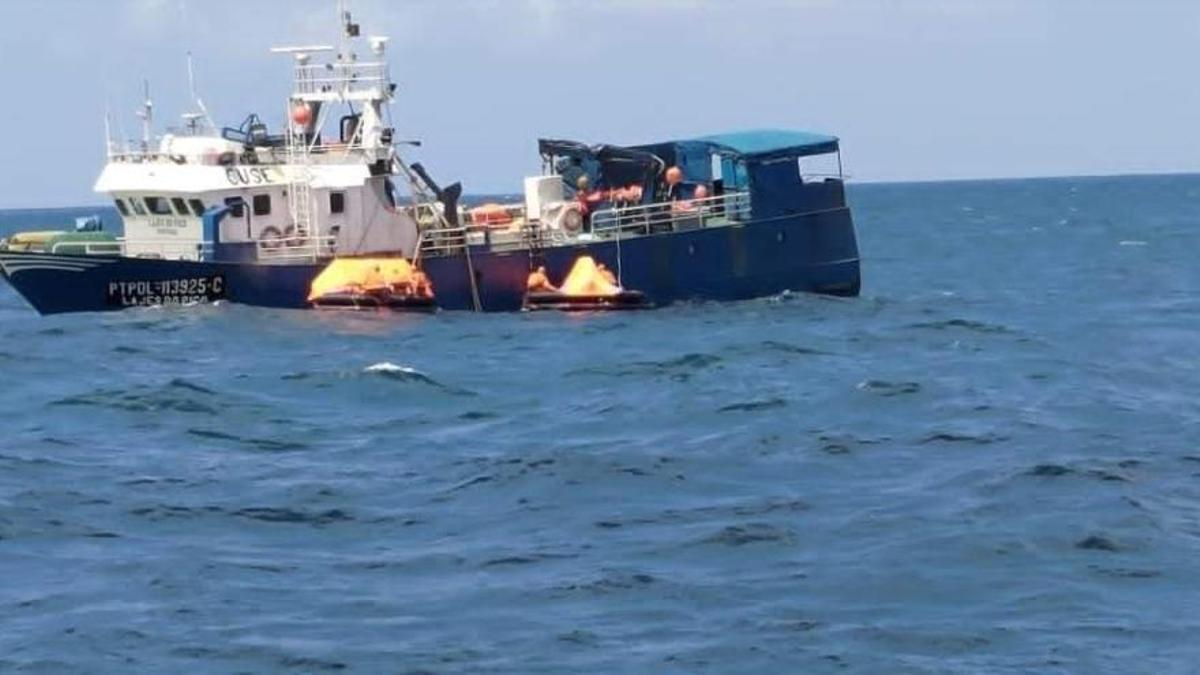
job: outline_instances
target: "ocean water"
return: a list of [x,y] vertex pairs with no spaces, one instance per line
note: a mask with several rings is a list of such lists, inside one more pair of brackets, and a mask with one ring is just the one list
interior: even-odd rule
[[[0,285],[0,663],[5,672],[281,672],[978,673],[1189,673],[1200,667],[1200,204],[1200,176],[856,186],[851,192],[864,260],[864,295],[852,300],[790,295],[732,304],[687,304],[635,315],[445,315],[421,317],[284,312],[229,306],[40,318]],[[3,227],[67,219],[67,212],[0,214]]]

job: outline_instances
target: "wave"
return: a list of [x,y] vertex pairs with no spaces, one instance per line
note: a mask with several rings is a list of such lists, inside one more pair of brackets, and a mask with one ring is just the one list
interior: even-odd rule
[[476,393],[467,390],[449,386],[416,369],[406,366],[399,365],[389,362],[381,362],[368,366],[362,370],[364,374],[372,375],[399,382],[408,382],[426,385],[457,395],[472,396]]
[[534,564],[545,561],[554,560],[572,559],[579,557],[578,554],[566,553],[534,553],[530,554],[514,555],[505,556],[489,559],[482,563],[482,567],[516,566]]
[[785,399],[774,397],[773,398],[728,404],[717,409],[717,413],[738,412],[754,412],[785,407],[789,404]]
[[1075,548],[1086,550],[1091,550],[1107,552],[1118,552],[1122,550],[1122,547],[1108,537],[1100,535],[1091,535],[1082,539],[1075,543]]
[[487,411],[470,410],[463,413],[458,416],[458,419],[465,421],[478,421],[496,419],[500,417],[498,413]]
[[715,533],[700,540],[700,544],[738,547],[755,544],[788,542],[794,540],[795,534],[789,529],[765,523],[749,523],[742,525],[727,526]]
[[982,321],[958,318],[948,319],[949,320],[916,323],[908,325],[910,328],[932,330],[965,330],[985,334],[1014,334],[1018,332],[1001,324]]
[[[1035,466],[1019,475],[1041,478],[1058,478],[1075,476],[1091,478],[1103,482],[1126,483],[1133,482],[1130,478],[1118,472],[1102,468],[1094,468],[1078,469],[1061,464],[1043,463]],[[1136,461],[1132,464],[1125,462],[1118,463],[1121,468],[1133,468],[1138,465]]]
[[173,412],[211,416],[218,416],[231,405],[227,398],[212,390],[182,378],[174,378],[162,386],[137,386],[125,389],[98,389],[88,393],[65,397],[49,402],[51,406],[107,408],[129,412]]
[[579,592],[591,594],[605,594],[632,590],[646,587],[654,584],[661,583],[661,580],[650,574],[644,572],[609,569],[604,569],[596,576],[585,581],[557,586],[556,590],[574,593]]
[[189,428],[185,432],[192,436],[212,440],[227,441],[253,449],[271,452],[281,452],[302,450],[310,448],[307,444],[293,440],[281,440],[266,438],[245,437],[216,430],[197,428]]
[[477,396],[473,391],[448,385],[414,368],[384,361],[369,365],[357,371],[301,371],[284,374],[279,378],[285,381],[314,381],[319,388],[328,388],[340,381],[367,378],[373,378],[381,380],[401,383],[423,385],[456,396]]
[[765,340],[758,345],[765,350],[789,354],[808,356],[825,356],[832,355],[832,352],[787,343],[775,340]]
[[926,435],[918,442],[922,444],[939,443],[964,443],[980,445],[985,445],[1007,440],[1007,436],[988,434],[975,434],[960,432],[937,431]]
[[847,433],[821,433],[816,436],[817,441],[821,444],[821,450],[827,454],[836,455],[849,454],[859,448],[883,443],[891,439],[886,437],[880,438],[863,438]]
[[893,382],[882,380],[870,379],[859,383],[856,387],[860,390],[875,394],[884,397],[889,397],[916,394],[921,391],[921,384],[909,381]]
[[698,372],[719,368],[723,363],[723,358],[712,354],[698,353],[689,353],[675,358],[653,361],[640,361],[592,366],[568,372],[569,375],[597,375],[617,377],[638,376],[665,377],[678,382],[687,382]]
[[812,508],[808,502],[798,499],[771,498],[761,501],[712,506],[706,506],[689,509],[668,509],[654,515],[635,517],[624,519],[611,519],[596,521],[593,526],[603,529],[618,529],[627,527],[697,523],[716,520],[736,518],[740,519],[759,518],[772,514],[794,514],[808,511]]
[[427,377],[418,371],[410,367],[402,366],[389,362],[380,362],[367,366],[362,372],[369,373],[378,373],[387,376],[398,376],[402,379],[406,376],[410,376]]
[[297,524],[319,526],[355,521],[352,515],[340,509],[315,510],[311,511],[286,507],[251,507],[231,508],[217,505],[199,506],[181,506],[161,504],[129,509],[128,514],[154,521],[185,519],[193,519],[216,516],[237,518],[277,524]]

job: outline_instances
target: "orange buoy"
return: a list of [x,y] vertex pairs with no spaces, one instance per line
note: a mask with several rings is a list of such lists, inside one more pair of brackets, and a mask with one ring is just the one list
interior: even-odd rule
[[312,120],[312,112],[310,107],[307,104],[301,103],[293,107],[291,114],[292,120],[295,124],[307,127]]

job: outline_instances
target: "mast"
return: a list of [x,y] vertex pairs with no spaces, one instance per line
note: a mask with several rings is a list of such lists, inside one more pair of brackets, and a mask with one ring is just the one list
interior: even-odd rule
[[105,141],[105,146],[106,158],[111,158],[113,154],[114,150],[111,131],[111,114],[106,104],[104,119]]
[[206,124],[207,128],[214,128],[215,126],[211,116],[206,106],[198,94],[196,86],[192,51],[187,51],[187,66],[190,95],[199,110],[200,117]]
[[152,132],[153,114],[153,102],[150,96],[150,90],[148,80],[143,80],[144,88],[144,99],[142,109],[136,114],[142,121],[143,130],[142,139],[142,152],[149,152]]

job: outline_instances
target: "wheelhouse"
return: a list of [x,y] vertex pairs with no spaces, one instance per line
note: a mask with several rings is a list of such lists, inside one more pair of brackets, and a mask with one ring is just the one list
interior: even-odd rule
[[[627,147],[608,145],[589,146],[574,141],[540,140],[539,147],[545,173],[559,175],[569,195],[576,191],[579,178],[586,175],[590,189],[610,192],[636,185],[642,188],[638,203],[645,205],[693,196],[702,187],[701,193],[714,197],[732,193],[746,193],[749,202],[756,205],[752,217],[770,217],[845,207],[843,174],[839,143],[836,137],[808,132],[780,130],[754,130]],[[669,167],[678,168],[683,177],[679,189],[672,194],[665,176]]]

